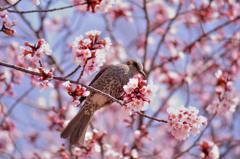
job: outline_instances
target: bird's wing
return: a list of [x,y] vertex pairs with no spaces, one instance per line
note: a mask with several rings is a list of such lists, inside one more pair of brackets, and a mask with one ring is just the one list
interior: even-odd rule
[[96,75],[90,83],[89,86],[91,86],[102,74],[104,72],[111,66],[109,65],[105,65],[107,66],[103,66],[101,69]]
[[[104,72],[112,65],[105,65],[107,66],[103,66],[101,69],[96,75],[93,79],[89,84],[90,87],[102,74]],[[83,96],[79,99],[80,103],[81,103],[87,98]]]

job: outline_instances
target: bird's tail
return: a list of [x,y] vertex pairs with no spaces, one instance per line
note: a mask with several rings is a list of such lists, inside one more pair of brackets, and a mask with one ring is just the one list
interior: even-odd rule
[[86,107],[88,107],[88,105],[83,105],[82,109],[78,112],[78,113],[68,124],[61,134],[62,139],[63,138],[68,138],[69,136],[69,141],[72,146],[72,144],[76,144],[78,143],[83,144],[87,127],[92,116],[92,112],[91,114],[87,114],[85,111]]

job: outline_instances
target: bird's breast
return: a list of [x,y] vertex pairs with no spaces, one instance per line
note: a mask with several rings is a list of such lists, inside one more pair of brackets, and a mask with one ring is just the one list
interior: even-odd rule
[[108,97],[105,96],[101,94],[97,93],[95,93],[91,98],[91,100],[94,105],[101,106],[107,103],[108,101]]

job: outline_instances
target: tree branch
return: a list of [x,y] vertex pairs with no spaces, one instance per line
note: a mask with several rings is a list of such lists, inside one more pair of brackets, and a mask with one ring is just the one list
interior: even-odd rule
[[[106,96],[107,97],[111,98],[114,102],[116,102],[122,106],[124,106],[124,103],[121,101],[110,95],[95,88],[84,84],[77,81],[75,81],[62,77],[53,76],[54,81],[55,80],[62,81],[66,82],[64,81],[69,81],[70,83],[77,84],[81,85],[92,91],[94,91],[101,94]],[[0,61],[0,66],[3,66],[17,70],[25,73],[37,76],[42,76],[39,72],[31,71],[21,67],[10,64],[5,63]],[[144,114],[144,115],[142,113],[138,113],[136,114],[142,115],[145,117],[150,118],[148,119],[154,120],[159,122],[163,122],[166,123],[166,121],[165,120],[161,120],[153,117],[148,116]]]
[[22,14],[26,14],[40,12],[51,12],[63,10],[72,8],[78,6],[86,4],[86,2],[82,3],[78,3],[73,5],[70,5],[62,7],[49,9],[35,10],[22,11],[14,10],[8,10],[8,12]]

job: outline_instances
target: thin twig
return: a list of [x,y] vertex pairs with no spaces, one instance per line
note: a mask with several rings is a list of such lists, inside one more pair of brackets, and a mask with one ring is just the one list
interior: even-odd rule
[[70,5],[62,7],[49,9],[35,10],[22,11],[12,10],[8,10],[8,12],[22,14],[26,14],[40,12],[51,12],[63,10],[75,7],[77,6],[86,4],[86,2],[82,3],[78,3],[73,5]]
[[19,0],[13,4],[3,8],[0,7],[0,11],[3,11],[8,9],[17,5],[21,0]]
[[32,87],[30,88],[19,97],[11,106],[5,114],[4,114],[2,119],[0,123],[0,127],[1,127],[5,120],[12,112],[20,101],[28,95],[33,89]]
[[146,118],[156,121],[166,123],[168,123],[168,121],[160,119],[153,117],[147,115],[142,113],[143,112],[136,112],[137,114]]
[[[110,95],[95,88],[84,84],[79,82],[80,81],[74,81],[63,77],[59,77],[55,76],[53,78],[54,80],[63,81],[69,81],[71,83],[75,84],[79,84],[83,86],[92,91],[94,91],[112,99],[113,101],[118,103],[119,104],[123,106],[124,104],[123,102]],[[25,73],[37,76],[42,76],[39,72],[31,71],[21,67],[5,63],[0,61],[0,66],[3,66],[17,70]],[[146,117],[153,120],[154,119],[155,121],[164,122],[166,123],[166,121],[154,118],[144,114],[144,117]],[[137,114],[142,115],[142,113],[139,113]]]
[[81,79],[84,73],[86,65],[87,65],[89,59],[87,59],[84,64],[81,72],[77,80],[78,83]]
[[147,8],[147,0],[144,0],[143,3],[143,8],[146,21],[146,29],[145,34],[144,45],[144,49],[143,64],[143,65],[145,69],[147,55],[148,49],[148,39],[150,32],[150,21]]
[[235,18],[231,20],[227,21],[220,25],[201,35],[195,40],[188,45],[183,49],[183,52],[190,52],[190,51],[196,43],[200,41],[204,38],[215,32],[224,27],[240,19],[240,15]]
[[67,78],[71,76],[78,71],[79,68],[81,68],[81,64],[79,64],[74,70],[64,77]]
[[161,39],[158,44],[153,56],[152,61],[151,59],[150,70],[152,69],[157,58],[159,52],[163,43],[164,43],[166,37],[174,21],[175,21],[179,14],[182,6],[182,4],[181,2],[178,6],[176,13],[173,19],[172,18],[170,22],[169,22],[164,34],[163,35]]

